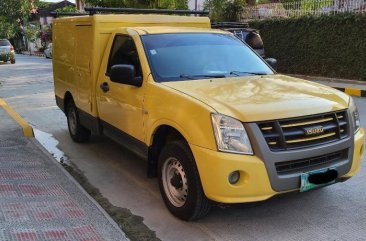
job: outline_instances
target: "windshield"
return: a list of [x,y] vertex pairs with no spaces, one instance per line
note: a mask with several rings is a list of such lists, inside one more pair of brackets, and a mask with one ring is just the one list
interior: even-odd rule
[[10,42],[7,40],[0,40],[0,46],[10,46]]
[[178,81],[195,79],[216,78],[221,78],[229,76],[262,75],[273,74],[273,71],[268,67],[266,63],[241,41],[232,35],[212,33],[181,33],[177,34],[167,34],[145,35],[141,36],[154,78],[157,82],[174,81]]

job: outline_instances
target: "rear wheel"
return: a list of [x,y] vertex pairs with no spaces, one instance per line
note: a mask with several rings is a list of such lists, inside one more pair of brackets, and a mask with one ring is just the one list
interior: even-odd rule
[[78,113],[78,111],[73,101],[72,100],[68,102],[66,112],[68,127],[71,138],[76,142],[85,142],[89,140],[91,134],[90,130],[81,125]]
[[206,197],[203,191],[194,158],[187,143],[183,141],[175,141],[167,144],[163,149],[159,158],[158,173],[159,185],[162,197],[167,207],[174,216],[187,221],[198,219],[206,215],[210,211],[211,203]]

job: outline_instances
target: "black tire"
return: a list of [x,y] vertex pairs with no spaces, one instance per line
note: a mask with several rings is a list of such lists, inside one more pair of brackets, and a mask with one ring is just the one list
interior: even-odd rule
[[76,142],[83,143],[81,142],[86,142],[90,139],[91,131],[83,126],[81,125],[79,117],[78,111],[72,99],[67,104],[66,112],[68,127],[71,138]]
[[193,155],[188,145],[185,141],[174,141],[166,144],[160,154],[158,168],[158,178],[161,195],[169,211],[175,216],[183,220],[190,221],[198,219],[206,215],[209,211],[211,207],[211,201],[207,199],[203,191],[199,175]]
[[15,64],[16,62],[14,58],[12,61],[11,59],[11,64]]

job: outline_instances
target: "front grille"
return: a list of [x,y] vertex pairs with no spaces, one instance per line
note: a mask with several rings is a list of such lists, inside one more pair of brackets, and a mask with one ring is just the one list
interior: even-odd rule
[[308,171],[312,169],[315,169],[321,165],[330,164],[336,163],[343,160],[347,158],[348,154],[348,149],[320,156],[309,158],[291,161],[279,162],[275,164],[276,169],[278,174],[280,175],[293,173],[301,171]]
[[319,145],[336,141],[346,138],[348,135],[348,125],[347,110],[323,114],[301,117],[297,118],[277,120],[258,123],[258,125],[269,147],[273,151],[279,151],[290,150]]

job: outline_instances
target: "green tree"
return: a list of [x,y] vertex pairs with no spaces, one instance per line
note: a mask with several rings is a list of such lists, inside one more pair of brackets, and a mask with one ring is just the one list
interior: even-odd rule
[[245,0],[233,0],[227,2],[224,9],[225,17],[225,21],[230,21],[234,22],[239,20],[240,19],[240,15],[243,11],[246,4]]
[[8,21],[5,16],[0,16],[0,39],[5,38],[11,38],[15,36],[20,30],[19,25],[13,24]]
[[227,0],[205,0],[204,5],[204,10],[206,10],[210,12],[210,18],[215,21],[224,21],[224,11]]
[[186,0],[85,0],[85,2],[90,4],[94,6],[105,7],[111,7],[132,8],[158,8],[179,9],[188,9],[188,1]]
[[51,5],[53,4],[49,2],[39,1],[41,0],[35,0],[34,3],[35,6],[40,9],[47,8]]
[[209,11],[210,13],[210,18],[214,21],[238,21],[240,16],[240,14],[244,9],[245,4],[246,6],[246,1],[244,0],[206,0],[204,3],[204,9]]
[[21,31],[20,24],[22,20],[27,20],[31,13],[32,5],[31,0],[1,0],[0,3],[0,38],[12,38],[18,35]]
[[161,0],[159,1],[158,2],[158,6],[157,4],[156,8],[169,9],[188,9],[188,4],[186,0]]
[[31,42],[34,43],[36,40],[39,34],[39,31],[36,26],[31,25],[27,25],[24,29],[24,34],[27,39]]
[[76,7],[71,5],[67,6],[66,6],[60,9],[57,9],[56,12],[65,13],[74,13],[78,11]]

